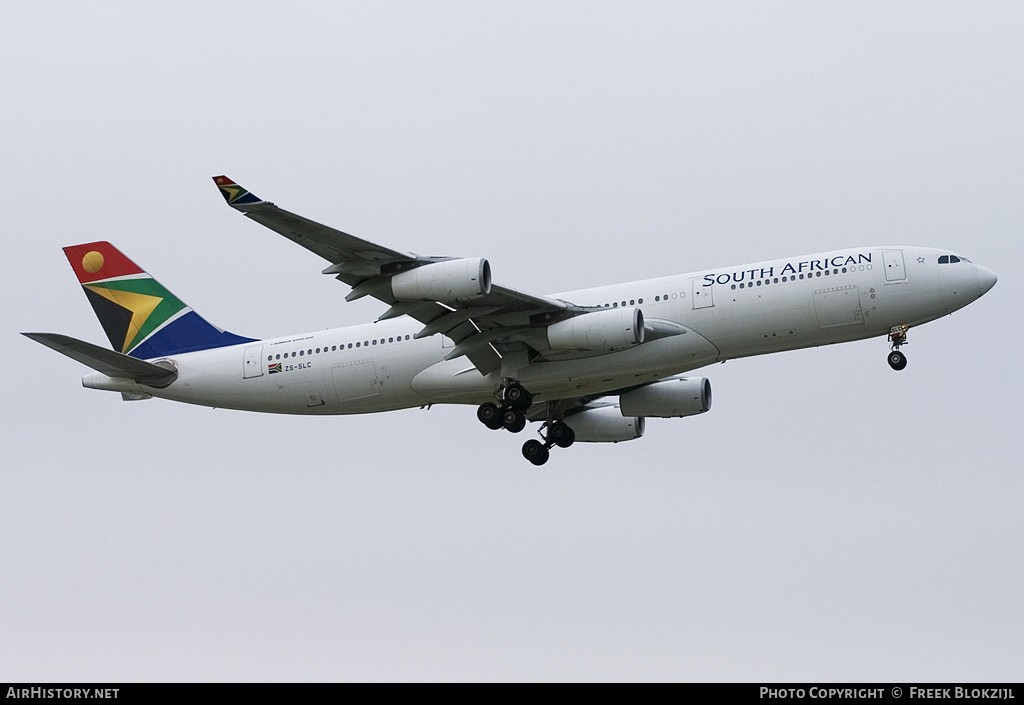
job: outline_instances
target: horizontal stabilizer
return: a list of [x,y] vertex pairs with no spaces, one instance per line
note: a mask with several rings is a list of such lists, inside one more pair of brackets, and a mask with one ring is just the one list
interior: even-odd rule
[[64,335],[49,333],[22,333],[27,337],[69,357],[109,377],[132,379],[141,384],[161,388],[170,385],[177,377],[177,370],[170,367],[165,367]]

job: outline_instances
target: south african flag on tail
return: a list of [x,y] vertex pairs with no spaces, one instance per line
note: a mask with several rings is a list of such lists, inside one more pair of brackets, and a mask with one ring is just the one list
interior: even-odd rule
[[65,247],[64,251],[114,350],[137,358],[146,359],[249,342],[253,340],[230,333],[209,323],[108,242],[102,241]]

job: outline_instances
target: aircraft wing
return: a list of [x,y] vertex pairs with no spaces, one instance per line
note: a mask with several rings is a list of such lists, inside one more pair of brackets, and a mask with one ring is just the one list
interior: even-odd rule
[[228,204],[245,215],[315,253],[331,264],[322,271],[353,287],[345,299],[350,301],[369,295],[391,305],[378,321],[406,314],[425,324],[417,337],[442,333],[457,343],[446,359],[451,359],[465,355],[485,375],[499,367],[502,354],[517,344],[529,343],[541,326],[593,310],[560,300],[526,293],[510,288],[494,285],[485,293],[460,303],[442,303],[424,300],[397,300],[393,293],[390,280],[397,274],[427,265],[457,259],[449,257],[427,257],[384,247],[284,210],[270,202],[262,200],[226,176],[218,176],[213,179]]
[[333,264],[344,264],[353,275],[378,273],[380,266],[400,262],[412,262],[421,260],[416,254],[400,252],[375,244],[284,210],[270,202],[262,200],[225,176],[217,176],[214,180],[228,204],[252,219],[319,255]]

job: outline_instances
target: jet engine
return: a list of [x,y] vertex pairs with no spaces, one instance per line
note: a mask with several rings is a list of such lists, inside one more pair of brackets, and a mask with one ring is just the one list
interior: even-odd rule
[[622,416],[655,417],[667,418],[674,417],[682,417],[704,413],[710,409],[712,396],[710,382],[705,378],[677,378],[657,382],[620,395],[620,408]]
[[644,341],[644,321],[641,308],[617,308],[579,315],[550,325],[547,329],[548,344],[552,350],[594,350],[615,351],[638,345]]
[[586,409],[576,414],[565,417],[564,423],[571,427],[575,434],[575,440],[581,442],[610,442],[615,443],[639,438],[644,435],[645,422],[644,418],[624,417],[616,406],[607,406]]
[[489,293],[491,288],[491,273],[488,261],[482,258],[465,258],[432,263],[394,275],[391,279],[392,295],[398,300],[457,302],[473,299]]

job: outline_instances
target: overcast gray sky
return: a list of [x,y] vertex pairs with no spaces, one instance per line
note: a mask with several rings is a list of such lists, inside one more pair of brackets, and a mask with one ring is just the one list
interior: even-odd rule
[[[25,681],[122,680],[780,680],[1019,681],[1024,657],[1024,583],[1020,309],[1024,181],[1024,8],[1018,3],[412,3],[0,3],[0,190],[6,258],[0,350],[6,363],[0,421],[0,679]],[[383,310],[374,300],[345,304],[345,286],[320,274],[321,260],[227,208],[209,177],[223,173],[285,208],[393,247],[433,255],[487,256],[499,283],[541,293],[868,244],[916,244],[950,248],[998,272],[997,288],[962,312],[911,331],[906,371],[890,371],[883,339],[727,363],[705,369],[716,393],[712,412],[692,419],[651,421],[644,439],[616,445],[579,444],[536,469],[519,456],[523,437],[485,430],[470,407],[438,407],[361,417],[289,418],[192,407],[156,400],[133,403],[79,386],[85,368],[18,335],[18,331],[54,331],[105,344],[105,338],[61,251],[63,245],[108,238],[209,319],[239,334],[266,337],[370,321]]]

